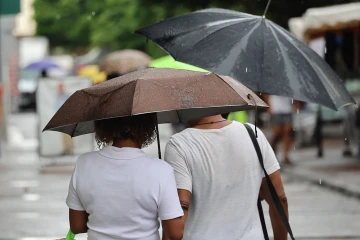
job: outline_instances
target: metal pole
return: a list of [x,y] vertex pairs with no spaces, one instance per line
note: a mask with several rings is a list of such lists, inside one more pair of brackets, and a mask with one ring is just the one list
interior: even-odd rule
[[271,0],[268,0],[268,2],[263,15],[263,18],[265,18],[267,12],[271,2]]

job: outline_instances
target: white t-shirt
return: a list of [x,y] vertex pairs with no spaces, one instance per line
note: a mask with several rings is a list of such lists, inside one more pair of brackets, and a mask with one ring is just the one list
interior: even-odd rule
[[[174,167],[177,188],[192,192],[188,218],[186,223],[183,240],[214,240],[225,239],[248,240],[263,239],[263,234],[257,207],[257,201],[261,183],[264,174],[252,142],[244,125],[235,121],[220,129],[205,130],[189,128],[171,137],[167,145],[165,153],[165,160]],[[258,130],[258,140],[263,156],[264,164],[268,174],[275,172],[280,166],[270,145],[262,132]]]
[[273,114],[292,114],[293,110],[293,106],[292,101],[290,98],[280,96],[272,95],[271,95],[269,99],[270,103],[270,107]]
[[78,160],[69,186],[69,192],[66,202],[69,208],[81,211],[85,211],[89,214],[88,223],[88,239],[93,240],[128,240],[132,239],[143,240],[159,240],[159,219],[164,220],[173,219],[183,215],[183,211],[180,205],[176,187],[173,168],[164,161],[147,156],[142,150],[135,148],[119,148],[108,146],[98,152],[93,152],[82,155]]

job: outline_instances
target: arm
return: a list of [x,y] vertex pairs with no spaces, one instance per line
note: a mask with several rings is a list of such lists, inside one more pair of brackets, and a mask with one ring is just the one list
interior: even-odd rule
[[[182,226],[184,229],[184,225],[185,226],[188,214],[188,210],[190,206],[191,192],[187,190],[179,189],[178,188],[178,193],[180,201],[181,206],[184,212],[184,214],[182,218],[179,218],[179,220],[181,220],[183,226]],[[166,237],[169,236],[165,228],[165,227],[169,227],[166,225],[164,225],[164,221],[162,222],[163,230],[163,240],[172,240],[171,236],[170,238]],[[165,224],[167,224],[166,222]]]
[[[192,188],[192,179],[191,172],[188,167],[188,165],[182,153],[181,149],[179,149],[181,143],[180,143],[171,139],[170,140],[167,145],[165,152],[165,161],[173,167],[176,181],[176,186],[175,186],[178,190],[176,195],[183,212],[183,216],[180,220],[183,222],[183,226],[185,225],[188,214],[188,210],[190,203],[190,199]],[[163,240],[168,240],[164,234]]]
[[[273,230],[274,236],[274,240],[287,240],[287,231],[276,208],[272,198],[265,178],[263,178],[262,184],[260,190],[260,198],[265,200],[269,205],[269,212]],[[288,204],[287,199],[282,182],[279,169],[270,175],[270,178],[278,195],[284,209],[286,216],[289,217],[288,210]]]
[[190,206],[191,192],[187,190],[182,189],[178,189],[178,193],[181,206],[184,212],[184,216],[182,218],[185,226],[186,222],[188,215],[188,210]]
[[177,218],[168,220],[164,220],[162,221],[163,233],[163,240],[180,240],[184,237],[183,236],[184,223],[181,217],[179,217]]
[[74,210],[69,208],[69,217],[70,227],[71,231],[75,234],[84,233],[86,233],[88,229],[87,225],[88,219],[88,214],[84,211],[80,211]]
[[77,167],[75,167],[72,177],[70,181],[67,199],[66,198],[66,203],[69,208],[69,218],[70,228],[71,230],[74,234],[83,233],[87,232],[88,228],[87,226],[88,218],[89,214],[86,212],[84,207],[76,191],[76,189]]
[[180,204],[178,194],[176,189],[176,185],[174,173],[173,169],[169,165],[170,172],[169,176],[164,183],[165,184],[161,193],[160,202],[158,210],[160,219],[162,220],[163,234],[163,239],[167,239],[164,237],[166,236],[168,240],[181,240],[183,237],[184,223],[182,219],[183,213]]

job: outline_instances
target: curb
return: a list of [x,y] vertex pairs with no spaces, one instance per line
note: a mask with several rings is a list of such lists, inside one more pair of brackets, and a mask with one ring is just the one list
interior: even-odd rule
[[337,184],[326,179],[313,177],[314,176],[309,176],[315,174],[308,171],[308,173],[304,173],[306,171],[303,167],[302,169],[303,173],[299,173],[300,168],[286,169],[286,167],[283,171],[288,174],[289,174],[293,177],[306,181],[314,185],[329,189],[330,190],[335,191],[343,195],[354,198],[360,201],[360,192],[352,190],[340,184]]

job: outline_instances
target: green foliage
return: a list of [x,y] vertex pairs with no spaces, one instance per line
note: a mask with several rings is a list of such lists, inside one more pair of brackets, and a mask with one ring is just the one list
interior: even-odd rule
[[[142,50],[147,52],[154,57],[158,57],[165,54],[161,49],[151,42],[147,43],[144,38],[134,33],[135,30],[160,20],[204,8],[211,7],[218,7],[262,15],[268,0],[184,0],[180,1],[168,0],[35,0],[34,4],[35,12],[35,19],[37,22],[37,34],[48,37],[52,47],[64,47],[70,50],[84,49],[88,49],[92,47],[109,47],[115,50],[120,49],[130,48]],[[303,13],[310,7],[315,7],[352,2],[348,0],[273,0],[266,16],[287,29],[288,19],[292,17],[299,16]],[[359,0],[351,0],[356,3]]]

